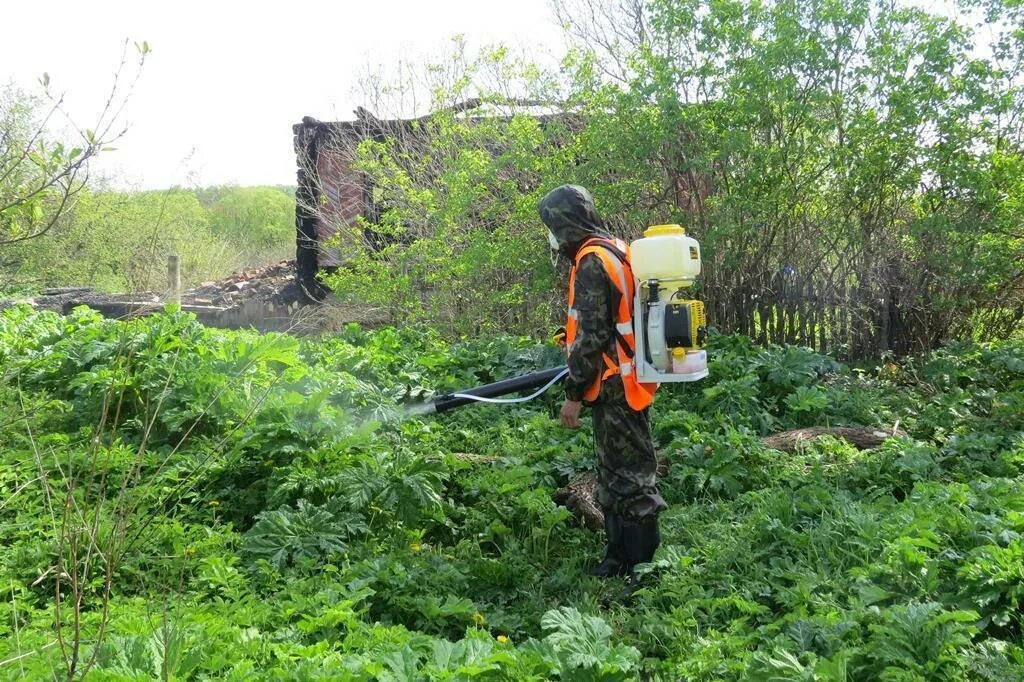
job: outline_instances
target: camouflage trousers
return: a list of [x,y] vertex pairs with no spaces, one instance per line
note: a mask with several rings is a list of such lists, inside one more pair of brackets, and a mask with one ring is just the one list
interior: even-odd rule
[[596,452],[598,461],[598,481],[597,500],[605,512],[628,518],[639,519],[657,515],[668,507],[657,488],[657,461],[650,429],[649,410],[638,412],[629,407],[621,379],[614,375],[604,383],[598,400],[592,405]]

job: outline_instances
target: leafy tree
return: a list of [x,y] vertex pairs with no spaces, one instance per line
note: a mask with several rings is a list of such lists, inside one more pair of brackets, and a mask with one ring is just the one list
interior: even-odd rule
[[[126,73],[128,42],[106,103],[89,126],[83,125],[71,118],[64,109],[64,95],[50,90],[50,75],[44,74],[40,80],[43,96],[33,96],[9,86],[0,94],[0,248],[42,237],[59,225],[87,183],[89,162],[96,155],[108,149],[125,131],[120,122],[120,114],[149,52],[149,43],[135,44],[138,55],[134,79],[126,86],[121,82]],[[71,130],[66,141],[53,131],[58,124]]]
[[[561,87],[557,80],[499,48],[472,58],[458,51],[449,63],[425,70],[433,77],[433,115],[408,123],[395,122],[380,139],[368,139],[355,146],[343,135],[327,141],[322,153],[372,179],[372,214],[344,225],[329,202],[316,207],[324,220],[337,226],[340,250],[353,255],[332,280],[336,290],[391,310],[397,316],[428,317],[455,334],[510,328],[539,332],[547,327],[555,293],[545,242],[536,217],[539,184],[562,174],[556,169],[573,157],[569,151],[556,151],[572,143],[570,118],[537,119],[535,111],[559,111],[552,103]],[[346,185],[341,191],[363,191]]]
[[254,249],[293,249],[295,236],[295,209],[294,198],[277,188],[267,187],[231,187],[215,200],[211,207],[211,227],[214,235]]
[[[433,114],[393,128],[352,150],[343,138],[329,152],[368,178],[374,202],[369,216],[339,227],[349,261],[336,277],[336,288],[406,315],[409,310],[465,333],[494,327],[535,332],[546,325],[553,283],[534,206],[543,191],[567,181],[590,186],[612,231],[630,239],[655,222],[680,222],[702,239],[706,268],[700,285],[715,326],[752,335],[761,342],[801,343],[860,357],[927,350],[949,336],[991,338],[1007,335],[1024,317],[1024,241],[1020,232],[1024,99],[1019,67],[1024,44],[1013,28],[1017,10],[997,2],[950,19],[888,0],[735,2],[579,0],[558,5],[579,47],[558,75],[544,72],[497,49],[472,59],[459,52],[450,60],[426,69]],[[997,35],[990,55],[976,48],[987,34]],[[548,103],[548,110],[509,106],[522,100]],[[324,190],[324,220],[339,222]],[[471,110],[457,104],[468,100],[484,104]]]
[[22,262],[22,280],[39,285],[86,285],[109,291],[162,291],[166,285],[167,255],[180,255],[183,280],[188,286],[229,272],[234,262],[234,249],[211,233],[209,215],[192,193],[184,190],[169,190],[134,193],[82,191],[65,229],[19,251]]
[[211,188],[192,190],[177,189],[130,193],[106,190],[82,190],[73,208],[64,215],[61,229],[40,236],[38,240],[10,246],[6,253],[9,263],[16,264],[19,282],[30,287],[66,285],[87,286],[113,292],[162,290],[166,281],[166,256],[172,254],[180,255],[184,284],[191,285],[223,276],[237,269],[286,257],[294,248],[294,200],[278,188]]

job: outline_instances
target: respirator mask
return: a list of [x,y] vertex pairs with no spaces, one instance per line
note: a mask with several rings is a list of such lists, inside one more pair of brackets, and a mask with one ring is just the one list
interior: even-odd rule
[[553,269],[556,268],[560,253],[560,249],[558,241],[554,235],[549,229],[547,234],[550,248],[550,258]]

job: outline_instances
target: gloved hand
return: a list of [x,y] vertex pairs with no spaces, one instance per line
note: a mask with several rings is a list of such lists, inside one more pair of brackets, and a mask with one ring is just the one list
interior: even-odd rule
[[566,349],[566,341],[567,333],[566,328],[563,326],[557,329],[553,337],[552,336],[552,341],[561,348]]

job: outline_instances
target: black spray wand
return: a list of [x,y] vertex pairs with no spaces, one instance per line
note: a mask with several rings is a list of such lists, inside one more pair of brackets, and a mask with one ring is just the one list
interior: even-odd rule
[[[563,366],[515,377],[454,393],[442,395],[426,405],[425,413],[439,413],[474,402],[505,404],[520,403],[535,399],[556,383],[562,380],[568,372],[568,368]],[[518,398],[501,399],[497,397],[540,387],[530,395]]]

